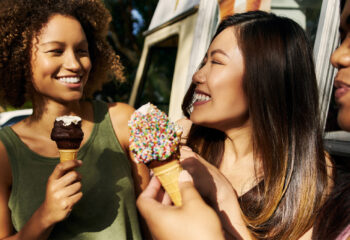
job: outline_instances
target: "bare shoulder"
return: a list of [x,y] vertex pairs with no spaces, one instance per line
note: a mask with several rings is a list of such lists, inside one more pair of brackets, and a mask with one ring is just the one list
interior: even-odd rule
[[117,102],[115,103],[110,103],[109,106],[109,111],[111,118],[112,122],[115,121],[119,123],[127,123],[130,118],[131,114],[136,110],[134,108],[127,104],[125,103]]
[[11,216],[10,211],[8,207],[8,202],[10,197],[12,181],[12,176],[10,164],[4,144],[0,141],[0,220],[1,224],[0,233],[0,237],[1,239],[8,236],[13,233],[12,232],[12,227]]
[[128,126],[128,122],[132,114],[135,110],[134,108],[127,104],[119,102],[115,102],[117,103],[110,103],[109,106],[109,112],[112,124],[117,137],[125,151],[128,152],[129,138],[130,132]]
[[0,140],[0,185],[4,186],[5,183],[7,186],[11,186],[12,182],[12,173],[10,164],[7,152],[5,147],[3,143]]
[[301,236],[298,240],[311,240],[312,238],[312,234],[313,228],[310,228],[305,234]]

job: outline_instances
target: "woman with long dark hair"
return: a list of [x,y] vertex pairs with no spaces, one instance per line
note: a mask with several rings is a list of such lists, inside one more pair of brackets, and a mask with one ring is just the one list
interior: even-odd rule
[[[336,172],[334,189],[317,218],[317,223],[315,226],[313,234],[313,239],[334,239],[341,240],[350,239],[350,166],[349,157],[339,156],[334,156]],[[350,17],[350,1],[343,0],[341,3],[342,14],[341,15],[340,23],[341,45],[333,52],[331,59],[331,63],[339,70],[334,80],[335,94],[335,100],[338,106],[338,112],[337,116],[339,125],[343,130],[350,131],[350,74],[350,63],[349,59],[350,55],[349,49],[350,37],[350,24],[348,20]]]
[[[296,239],[309,238],[316,215],[323,203],[325,195],[330,186],[327,176],[327,165],[323,147],[321,125],[319,113],[317,84],[314,69],[312,51],[304,32],[299,25],[290,19],[263,12],[257,11],[230,16],[220,24],[201,66],[194,75],[192,84],[184,99],[183,108],[184,113],[193,123],[188,135],[187,144],[193,151],[186,148],[182,150],[182,166],[192,174],[196,188],[217,210],[226,231],[232,235],[239,235],[245,239],[244,227],[239,230],[237,226],[244,224],[252,235],[259,239]],[[242,219],[237,220],[238,210],[232,216],[232,198],[226,198],[228,189],[218,175],[211,172],[210,167],[202,168],[204,159],[216,167],[236,191],[239,202],[238,209],[242,210]],[[230,226],[236,229],[237,234],[233,231]]]
[[[257,159],[261,160],[264,172],[258,185],[240,197],[240,205],[238,207],[237,198],[228,185],[233,182],[228,175],[227,179],[212,165],[186,147],[182,148],[182,163],[194,176],[197,189],[205,196],[214,207],[221,219],[221,223],[195,191],[191,177],[184,170],[180,175],[179,184],[183,197],[183,204],[181,208],[161,205],[156,198],[160,190],[160,182],[153,178],[148,186],[138,199],[137,204],[141,213],[145,218],[153,234],[160,239],[184,239],[189,236],[193,239],[224,239],[220,231],[222,227],[238,239],[254,238],[245,233],[238,209],[242,207],[245,222],[255,236],[261,239],[279,239],[350,240],[350,166],[348,158],[335,159],[334,168],[329,171],[335,182],[331,193],[326,195],[332,186],[332,181],[326,182],[325,159],[319,137],[319,121],[312,121],[318,118],[315,80],[313,72],[310,49],[305,44],[300,44],[300,36],[305,39],[299,28],[289,20],[278,18],[276,20],[290,22],[282,28],[281,21],[276,30],[280,32],[284,39],[294,36],[290,41],[295,43],[285,45],[285,58],[280,58],[273,63],[285,74],[276,79],[274,74],[269,79],[262,75],[260,80],[266,82],[254,85],[257,88],[250,91],[271,91],[266,100],[273,98],[280,99],[274,105],[284,105],[289,111],[280,108],[282,114],[270,113],[270,109],[263,111],[262,115],[271,120],[271,125],[264,126],[255,132],[263,132],[265,128],[272,128],[269,136],[275,138],[274,134],[284,128],[288,134],[281,136],[281,144],[271,146],[271,154],[281,148],[280,157],[275,159],[274,164],[286,170],[285,177],[275,177],[275,186],[271,183],[271,196],[264,182],[272,178],[267,175],[274,173],[273,166],[266,165],[262,153],[259,157],[259,137],[255,141]],[[342,43],[332,56],[331,62],[339,70],[335,79],[336,99],[339,107],[338,116],[338,123],[345,131],[350,131],[350,58],[349,43],[350,25],[348,20],[350,16],[350,0],[343,2],[340,28]],[[213,162],[226,175],[222,167],[227,149],[223,140],[228,137],[221,132],[193,124],[187,143]],[[267,24],[264,29],[273,26],[275,16],[263,13],[249,13],[230,17],[227,23],[221,25],[221,30],[230,25],[254,25],[258,22]],[[184,106],[185,112],[195,121],[191,113],[191,101],[197,84],[192,84],[192,89],[187,95]],[[244,40],[242,50],[246,44],[259,42],[246,37],[247,26],[233,30],[238,35],[242,35],[238,39]],[[261,47],[259,53],[265,56],[282,56],[271,50],[272,46],[268,44],[267,50],[258,44],[250,48]],[[254,30],[261,40],[271,36],[271,31]],[[261,98],[261,103],[254,101],[258,108],[268,108],[263,102],[266,98]],[[298,120],[300,115],[309,114],[309,110],[313,113],[303,122]],[[270,209],[266,207],[269,202],[280,202],[276,207]],[[279,115],[284,125],[274,124],[273,120]],[[266,60],[266,66],[260,62],[261,69],[267,68],[272,61]],[[263,139],[263,146],[271,144],[269,138]],[[297,67],[299,70],[294,77],[290,70]],[[312,233],[302,234],[313,225]],[[255,65],[259,66],[259,62],[249,63],[245,66]],[[290,80],[288,89],[284,87],[285,82]],[[215,38],[209,50],[209,56],[215,42]],[[207,96],[201,97],[201,102],[208,100]],[[246,169],[240,168],[242,175],[246,174]],[[237,145],[237,154],[242,145]],[[296,56],[300,56],[300,62],[296,61]],[[280,79],[279,85],[272,84]],[[272,83],[270,90],[266,83]],[[214,57],[212,63],[218,64]],[[244,91],[248,93],[249,85]],[[274,191],[280,187],[282,191]],[[249,72],[246,76],[252,76]],[[310,175],[305,174],[309,170]]]

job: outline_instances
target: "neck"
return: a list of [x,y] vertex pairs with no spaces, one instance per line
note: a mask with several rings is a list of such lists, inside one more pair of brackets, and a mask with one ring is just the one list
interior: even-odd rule
[[225,142],[225,155],[227,156],[231,156],[231,159],[236,162],[237,161],[244,158],[249,155],[251,155],[253,151],[252,136],[252,130],[250,121],[248,120],[249,121],[245,122],[242,126],[229,129],[225,131],[227,138]]
[[46,103],[41,106],[39,111],[34,105],[34,111],[33,115],[29,117],[26,121],[27,124],[34,128],[37,127],[39,131],[51,132],[55,119],[60,116],[66,115],[70,115],[79,116],[83,119],[87,117],[83,113],[81,102],[77,101],[66,103],[61,103],[53,101],[46,101]]

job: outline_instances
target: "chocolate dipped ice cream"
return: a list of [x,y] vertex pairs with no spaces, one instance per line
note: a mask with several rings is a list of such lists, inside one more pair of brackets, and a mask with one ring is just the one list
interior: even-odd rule
[[[75,159],[82,140],[84,135],[84,134],[81,128],[81,118],[77,116],[63,116],[56,118],[51,134],[51,139],[56,142],[58,148],[61,156],[61,161],[70,160]],[[67,156],[62,160],[62,155]]]

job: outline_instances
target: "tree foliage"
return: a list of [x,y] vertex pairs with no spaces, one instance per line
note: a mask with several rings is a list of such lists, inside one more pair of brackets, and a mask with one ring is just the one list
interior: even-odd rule
[[[137,0],[104,0],[106,7],[110,10],[112,17],[112,22],[110,26],[110,30],[108,36],[108,40],[116,52],[120,57],[125,69],[126,82],[120,83],[114,79],[103,87],[102,91],[96,93],[96,97],[108,101],[120,101],[127,102],[130,95],[131,89],[135,76],[139,60],[140,59],[144,40],[143,32],[147,30],[154,12],[156,6],[159,0],[149,0],[145,1]],[[136,14],[139,17],[135,17]]]

